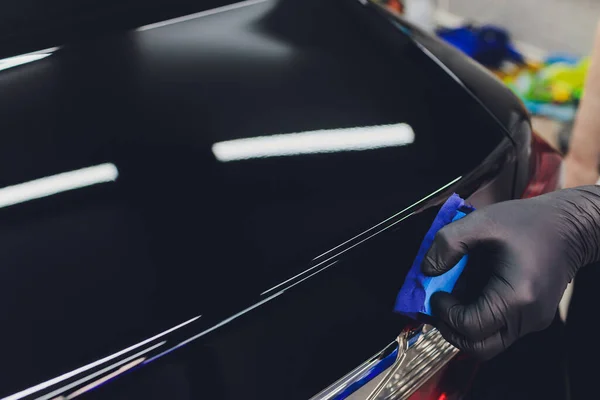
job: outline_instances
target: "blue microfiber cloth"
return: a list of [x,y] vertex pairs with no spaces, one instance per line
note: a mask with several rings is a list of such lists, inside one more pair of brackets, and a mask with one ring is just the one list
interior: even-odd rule
[[464,217],[475,209],[454,193],[444,204],[441,208],[422,242],[417,255],[407,275],[404,283],[396,299],[394,311],[415,319],[421,313],[431,316],[430,301],[431,294],[441,291],[451,293],[467,262],[468,256],[464,256],[452,269],[437,277],[427,277],[421,271],[421,264],[434,239],[437,232],[442,228],[452,222]]

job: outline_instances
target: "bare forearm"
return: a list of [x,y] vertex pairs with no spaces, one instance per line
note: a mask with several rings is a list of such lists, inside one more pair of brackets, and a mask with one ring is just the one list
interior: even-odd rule
[[[569,153],[567,157],[567,167],[571,166],[575,169],[579,169],[586,170],[593,173],[597,178],[597,171],[600,164],[600,23],[597,29],[594,47],[592,51],[590,67],[586,81],[583,96],[575,122],[570,145]],[[584,182],[589,184],[594,182]]]

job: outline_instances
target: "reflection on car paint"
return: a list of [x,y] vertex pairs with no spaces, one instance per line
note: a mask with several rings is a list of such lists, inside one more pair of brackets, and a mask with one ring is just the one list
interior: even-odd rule
[[[141,347],[175,331],[198,320],[202,316],[197,316],[145,340],[136,344],[111,355],[54,378],[24,390],[4,398],[3,400],[17,400],[50,387],[68,379],[97,367]],[[167,343],[167,341],[163,341],[134,355],[125,360],[121,360],[118,365],[131,359],[146,353]],[[83,381],[91,379],[88,375]],[[66,390],[62,388],[57,391],[60,392]],[[115,365],[108,367],[108,369],[112,369]]]
[[117,370],[79,389],[63,398],[69,400],[99,387],[110,380],[117,377],[122,374],[132,369],[142,363],[145,359],[145,357],[141,357],[134,360],[122,366]]
[[415,139],[414,131],[408,124],[400,123],[389,125],[333,129],[246,138],[215,143],[212,147],[213,154],[221,162],[237,161],[257,158],[338,152],[345,151],[357,151],[372,150],[387,147],[403,146],[413,143]]
[[266,294],[284,285],[326,263],[357,246],[392,227],[413,215],[415,213],[410,213],[391,223],[366,237],[362,238],[368,233],[399,216],[405,212],[450,187],[461,179],[462,175],[432,193],[396,214],[362,233],[313,259],[314,261],[323,256],[349,243],[358,238],[361,238],[361,240],[347,247],[326,259],[317,263],[316,265],[312,266],[300,273],[272,287],[261,293],[261,296]]
[[[38,398],[35,400],[46,400],[54,398],[54,396],[60,395],[60,398],[64,398],[69,399],[95,388],[108,381],[110,377],[114,378],[123,373],[130,370],[134,367],[140,365],[147,357],[139,357],[154,350],[166,344],[166,341],[162,341],[142,351],[136,353],[122,360],[73,382]],[[113,372],[99,379],[93,383],[78,389],[74,392],[65,396],[60,394],[85,383],[94,378],[112,370],[120,366],[119,370]]]
[[144,364],[147,364],[158,359],[171,352],[186,345],[215,330],[225,325],[243,315],[281,295],[285,292],[281,291],[267,298],[262,300],[255,304],[235,314],[204,331],[185,340],[173,347],[147,360]]
[[115,181],[118,177],[119,173],[117,167],[111,163],[106,163],[98,165],[62,173],[6,187],[0,189],[0,208],[45,197],[67,191],[78,189],[97,184]]
[[266,0],[247,0],[238,3],[196,13],[163,21],[143,26],[136,29],[139,32],[162,27],[165,26],[187,21],[207,16],[218,14],[223,12],[230,11],[237,9],[265,2]]
[[[331,263],[321,268],[315,272],[292,284],[284,288],[283,290],[286,290],[291,288],[312,277],[317,274],[322,272],[334,265],[338,263],[341,260],[336,260]],[[298,277],[299,275],[295,276],[282,283],[260,294],[263,295],[291,281]],[[300,275],[302,275],[311,270],[323,264],[324,263],[320,263],[320,264],[310,268]]]
[[57,47],[47,49],[25,54],[11,57],[3,59],[0,59],[0,71],[6,70],[15,67],[26,64],[43,59],[49,56],[55,52],[59,48]]
[[[459,176],[428,195],[417,201],[404,209],[372,227],[337,246],[329,250],[314,258],[313,261],[318,259],[331,252],[368,233],[375,229],[399,216],[407,211],[412,208],[424,202],[439,193],[447,189],[457,182],[462,179],[462,176]],[[378,233],[383,232],[379,231]]]

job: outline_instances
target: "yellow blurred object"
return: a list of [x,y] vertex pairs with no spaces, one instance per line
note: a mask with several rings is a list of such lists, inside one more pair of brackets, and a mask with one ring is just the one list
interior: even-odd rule
[[543,63],[538,61],[533,61],[529,60],[527,61],[526,62],[526,68],[534,72],[536,72],[540,70],[544,67],[544,64]]
[[560,81],[556,81],[550,88],[552,95],[553,101],[556,102],[563,103],[569,101],[571,98],[573,88],[570,84]]
[[575,66],[563,63],[553,64],[545,68],[544,77],[558,84],[558,82],[567,84],[573,87],[582,87],[584,84],[586,74],[589,67],[589,58],[585,58]]

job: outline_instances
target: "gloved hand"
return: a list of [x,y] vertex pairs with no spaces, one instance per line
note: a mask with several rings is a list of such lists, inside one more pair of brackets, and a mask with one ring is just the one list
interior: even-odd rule
[[480,260],[469,259],[468,269],[485,269],[489,279],[478,298],[470,304],[463,304],[453,295],[441,292],[433,295],[431,300],[433,315],[439,320],[437,326],[444,338],[460,349],[483,359],[488,359],[503,351],[523,335],[549,327],[565,289],[579,268],[600,259],[600,187],[588,186],[559,191],[530,199],[505,202],[480,209],[459,220],[448,225],[439,231],[422,264],[423,273],[432,276],[440,275],[454,266],[463,255],[477,250]]

